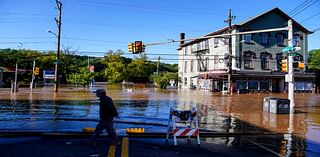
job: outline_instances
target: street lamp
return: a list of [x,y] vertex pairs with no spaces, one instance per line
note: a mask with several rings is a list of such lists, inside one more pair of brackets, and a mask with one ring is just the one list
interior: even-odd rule
[[50,30],[49,30],[46,32],[53,34],[56,38],[57,36],[57,51],[56,55],[55,68],[54,86],[54,92],[58,92],[58,88],[59,78],[58,73],[59,75],[58,70],[59,59],[60,53],[60,32],[58,29],[58,35]]

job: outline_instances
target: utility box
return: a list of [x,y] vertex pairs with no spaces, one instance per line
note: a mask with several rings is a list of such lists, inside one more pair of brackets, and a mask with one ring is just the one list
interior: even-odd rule
[[263,104],[263,111],[268,112],[270,111],[270,99],[273,97],[264,97]]
[[269,112],[277,114],[286,114],[290,113],[290,101],[289,99],[277,98],[270,98],[269,101],[270,108]]

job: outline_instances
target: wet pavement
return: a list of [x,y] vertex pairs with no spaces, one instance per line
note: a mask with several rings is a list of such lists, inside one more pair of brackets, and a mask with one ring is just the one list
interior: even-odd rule
[[[201,139],[202,141],[201,145],[196,145],[196,142],[192,138],[190,142],[186,139],[178,139],[178,145],[174,146],[171,139],[167,143],[164,138],[150,138],[124,137],[120,138],[121,142],[117,145],[110,145],[108,139],[104,137],[99,139],[98,143],[95,145],[87,145],[88,138],[82,138],[54,137],[54,138],[46,136],[44,137],[35,137],[5,138],[1,138],[0,150],[2,157],[44,157],[42,156],[51,157],[100,157],[104,156],[111,157],[161,157],[165,156],[186,157],[195,157],[193,156],[202,157],[230,157],[234,156],[243,157],[254,157],[259,156],[263,157],[282,156],[305,156],[304,152],[300,152],[300,154],[288,154],[285,149],[278,152],[278,146],[271,143],[266,144],[254,142],[252,141],[257,141],[257,136],[227,137],[231,139],[226,143],[226,137],[204,138]],[[266,139],[270,138],[270,134],[263,137],[258,137]],[[238,138],[235,143],[232,139],[234,138]]]
[[[2,134],[10,132],[73,132],[77,133],[82,132],[83,127],[93,127],[97,124],[98,116],[98,101],[94,94],[90,92],[98,88],[107,88],[107,94],[113,98],[121,116],[115,120],[115,125],[118,135],[126,136],[125,128],[132,127],[143,127],[149,133],[159,132],[163,133],[167,131],[168,117],[170,106],[181,110],[190,109],[190,105],[196,105],[198,109],[201,129],[220,134],[206,137],[201,140],[211,144],[215,147],[211,148],[210,144],[201,145],[201,148],[210,147],[209,151],[214,148],[226,148],[237,150],[250,153],[251,148],[246,146],[250,146],[257,149],[252,149],[253,153],[257,153],[260,151],[275,152],[270,156],[282,154],[286,156],[320,156],[320,95],[308,93],[295,93],[295,113],[292,117],[287,114],[275,114],[262,111],[262,106],[263,98],[267,96],[282,98],[286,98],[288,94],[282,93],[262,93],[242,94],[224,95],[220,93],[212,93],[194,90],[172,90],[162,91],[151,88],[136,88],[132,90],[127,90],[116,85],[112,86],[99,85],[88,89],[69,87],[60,88],[59,93],[53,93],[53,87],[35,88],[32,94],[28,88],[20,89],[18,93],[13,94],[7,89],[0,89],[0,130]],[[162,147],[163,140],[158,138],[158,144],[153,148],[161,148],[160,151],[170,149],[165,146]],[[129,138],[130,143],[134,143],[136,140]],[[6,147],[1,139],[1,148]],[[268,133],[276,134],[274,136],[264,135]],[[137,142],[149,141],[139,139]],[[251,136],[254,133],[262,136]],[[14,146],[20,147],[21,143]],[[182,127],[185,124],[177,124]],[[130,148],[135,147],[130,144]],[[223,155],[228,156],[227,152]],[[250,137],[241,138],[250,135]]]

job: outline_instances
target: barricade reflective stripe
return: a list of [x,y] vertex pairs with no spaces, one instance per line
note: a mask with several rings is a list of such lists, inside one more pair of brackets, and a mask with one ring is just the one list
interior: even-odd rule
[[199,134],[199,130],[197,129],[177,129],[173,130],[173,135],[176,136],[197,136]]

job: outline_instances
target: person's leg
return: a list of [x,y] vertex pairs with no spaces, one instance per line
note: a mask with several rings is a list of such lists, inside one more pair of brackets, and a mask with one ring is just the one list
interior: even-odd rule
[[111,142],[112,143],[117,143],[118,139],[116,135],[116,133],[113,126],[113,119],[110,119],[106,120],[105,124],[106,128],[105,126],[106,129]]
[[96,128],[93,134],[92,134],[90,142],[95,143],[96,143],[98,137],[102,132],[104,128],[104,125],[102,121],[100,120],[96,127]]

